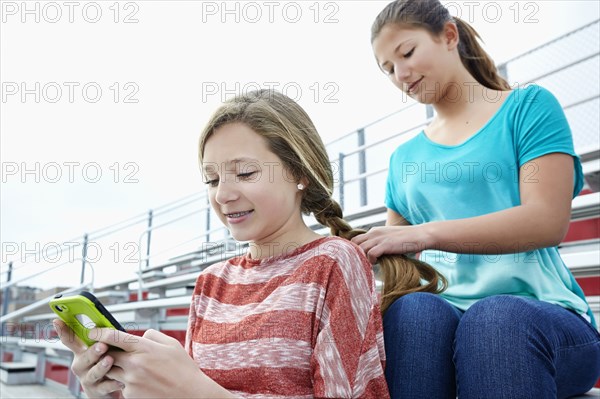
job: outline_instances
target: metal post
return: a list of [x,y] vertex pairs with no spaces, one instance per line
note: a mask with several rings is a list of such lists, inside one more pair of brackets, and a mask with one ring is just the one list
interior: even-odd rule
[[210,241],[210,200],[207,194],[207,199],[206,220],[206,233],[207,231],[206,238],[206,242],[209,243]]
[[85,272],[85,267],[87,255],[88,237],[88,233],[84,234],[84,239],[82,251],[82,266],[80,284],[84,284]]
[[148,227],[147,240],[146,261],[146,268],[150,267],[149,266],[150,251],[151,237],[151,232],[153,216],[153,211],[149,209],[148,216]]
[[503,77],[504,79],[508,81],[507,65],[505,62],[497,67],[499,75]]
[[426,118],[429,119],[433,117],[434,115],[434,110],[432,106],[433,105],[427,104],[426,107]]
[[[3,297],[2,304],[2,311],[1,315],[3,316],[7,314],[8,312],[8,307],[10,299],[10,287],[8,287],[4,288],[2,299]],[[12,267],[13,263],[12,261],[8,263],[7,284],[11,281],[12,275]],[[4,336],[5,334],[4,327],[3,323],[1,324],[0,325],[0,335]]]
[[80,382],[78,378],[69,367],[67,379],[67,387],[70,393],[76,398],[81,398],[81,393]]
[[[366,176],[359,180],[360,190],[360,206],[367,206],[367,185]],[[363,174],[366,173],[366,154],[364,148],[358,153],[359,161],[359,174]],[[357,131],[358,146],[361,147],[365,145],[365,132],[363,127]]]
[[339,203],[343,211],[344,207],[344,159],[345,155],[343,153],[339,153]]

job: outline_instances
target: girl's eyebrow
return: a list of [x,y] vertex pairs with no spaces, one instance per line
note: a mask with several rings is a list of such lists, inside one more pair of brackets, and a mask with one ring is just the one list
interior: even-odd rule
[[235,158],[231,160],[226,161],[225,163],[229,164],[230,163],[236,164],[246,162],[258,162],[258,160],[256,159],[246,157],[242,157],[240,158]]
[[[246,157],[235,158],[230,160],[226,160],[222,165],[234,165],[242,163],[260,163],[257,159]],[[202,169],[205,174],[218,174],[219,169],[218,164],[215,168],[215,163],[206,162],[208,163],[203,164]]]

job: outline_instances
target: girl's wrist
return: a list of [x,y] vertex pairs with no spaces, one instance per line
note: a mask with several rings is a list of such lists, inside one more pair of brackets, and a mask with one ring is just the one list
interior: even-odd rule
[[429,222],[423,224],[419,226],[421,230],[422,250],[433,249],[437,248],[440,241],[439,236],[438,238],[439,232],[439,222]]

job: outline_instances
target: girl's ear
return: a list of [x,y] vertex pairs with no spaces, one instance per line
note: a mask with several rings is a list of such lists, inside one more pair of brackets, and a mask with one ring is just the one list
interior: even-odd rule
[[302,185],[303,189],[304,189],[309,186],[308,185],[309,181],[308,180],[305,176],[301,178],[298,183]]
[[458,47],[459,39],[459,34],[457,25],[453,22],[447,22],[444,27],[444,30],[442,35],[442,39],[448,50],[453,50]]

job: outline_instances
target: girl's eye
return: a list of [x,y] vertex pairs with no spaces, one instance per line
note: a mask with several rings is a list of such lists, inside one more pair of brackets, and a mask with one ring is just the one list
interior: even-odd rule
[[404,58],[409,58],[413,53],[415,49],[416,48],[412,48],[408,53],[404,54]]
[[219,179],[212,179],[214,180],[209,180],[204,183],[210,187],[216,187],[218,185],[219,181]]
[[[250,180],[251,177],[257,173],[256,171],[252,171],[252,172],[245,173],[241,173],[236,175],[236,180]],[[207,184],[210,187],[217,187],[219,183],[220,179],[218,178],[216,179],[208,180],[203,183]]]
[[256,173],[256,171],[252,171],[252,172],[238,174],[237,177],[243,180],[249,179],[251,177]]

